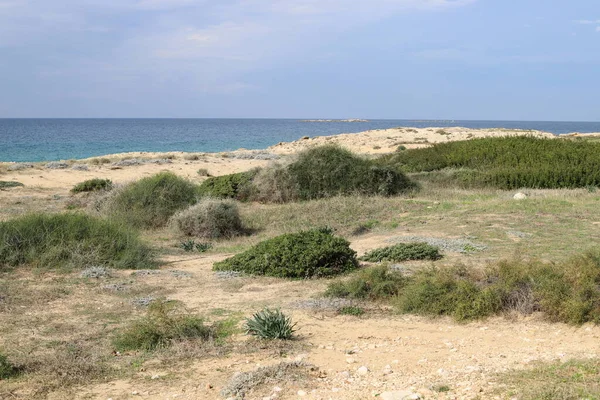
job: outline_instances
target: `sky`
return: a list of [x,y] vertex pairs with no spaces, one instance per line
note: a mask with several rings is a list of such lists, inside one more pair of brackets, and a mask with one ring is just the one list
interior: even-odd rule
[[177,0],[0,0],[0,118],[70,117],[269,118],[349,118],[600,121],[600,1],[594,0]]

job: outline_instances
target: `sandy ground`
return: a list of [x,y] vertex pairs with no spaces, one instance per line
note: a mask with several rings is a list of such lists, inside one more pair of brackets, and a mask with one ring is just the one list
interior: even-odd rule
[[[191,273],[192,277],[184,280],[157,276],[140,277],[146,284],[163,286],[172,293],[169,298],[181,300],[192,310],[199,312],[219,308],[242,311],[246,315],[265,305],[282,307],[298,321],[300,341],[286,356],[274,355],[267,351],[205,359],[167,371],[159,365],[143,369],[135,379],[81,387],[67,397],[57,392],[48,398],[123,399],[220,399],[219,390],[235,372],[245,371],[287,360],[303,360],[315,366],[312,376],[305,382],[277,382],[248,395],[247,399],[359,399],[372,398],[385,391],[402,390],[428,398],[451,399],[496,398],[494,374],[512,368],[523,368],[538,360],[566,360],[572,358],[596,357],[600,349],[600,326],[573,327],[561,324],[548,324],[535,317],[500,318],[469,324],[458,324],[446,319],[434,320],[410,316],[395,316],[384,310],[374,312],[363,318],[340,316],[329,310],[299,308],[297,304],[322,292],[327,282],[246,278],[220,279],[211,271],[212,263],[226,256],[184,256],[166,260],[164,270],[175,269]],[[291,154],[307,147],[327,143],[338,143],[356,152],[371,154],[393,152],[398,146],[417,147],[435,143],[479,137],[525,134],[543,137],[555,137],[549,133],[529,131],[473,130],[462,128],[438,128],[416,129],[403,128],[306,139],[280,144],[263,151],[241,151],[224,154],[201,154],[198,160],[185,160],[186,153],[130,153],[109,156],[114,160],[129,158],[161,159],[168,155],[174,156],[170,163],[162,164],[147,163],[121,167],[113,164],[89,165],[87,171],[45,168],[43,163],[18,171],[7,171],[14,163],[4,163],[0,180],[22,182],[25,186],[0,191],[0,219],[18,213],[23,202],[40,202],[40,209],[51,209],[52,198],[63,196],[77,183],[90,178],[108,178],[120,185],[167,169],[198,183],[206,178],[198,175],[197,170],[205,167],[211,175],[222,175],[268,164],[270,160],[252,159],[258,154]],[[375,239],[367,235],[351,243],[355,249],[369,248],[365,241]],[[442,393],[434,392],[433,387],[446,385],[452,390]],[[359,367],[367,367],[366,374],[359,373]]]

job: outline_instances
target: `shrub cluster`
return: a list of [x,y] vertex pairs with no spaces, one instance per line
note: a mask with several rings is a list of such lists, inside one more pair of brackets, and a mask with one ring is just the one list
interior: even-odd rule
[[430,260],[434,261],[442,258],[438,247],[432,246],[426,243],[420,242],[413,243],[401,243],[391,246],[376,249],[369,252],[359,259],[363,261],[378,262],[384,261],[397,262],[413,260]]
[[72,193],[89,192],[103,190],[110,190],[113,186],[112,181],[108,179],[103,179],[95,178],[81,182],[74,186],[71,190]]
[[151,303],[146,316],[136,321],[119,333],[113,339],[113,344],[117,350],[123,351],[128,350],[142,350],[149,351],[170,346],[172,342],[189,339],[207,340],[222,337],[227,333],[222,324],[207,325],[202,318],[179,311],[179,304],[172,301],[158,300]]
[[459,175],[454,176],[458,183],[468,186],[489,186],[504,189],[512,189],[521,187],[540,188],[577,188],[589,186],[600,186],[600,143],[584,141],[561,140],[518,136],[519,137],[486,138],[437,144],[427,148],[406,150],[389,156],[385,156],[378,161],[383,165],[394,166],[408,172],[424,172],[437,171],[449,168],[464,169]]
[[171,224],[180,232],[187,236],[191,236],[201,238],[229,238],[241,235],[246,231],[242,223],[236,203],[229,200],[218,200],[210,198],[201,199],[199,203],[175,215],[171,219]]
[[332,282],[325,293],[330,296],[378,299],[389,298],[400,312],[434,316],[447,315],[460,321],[476,319],[507,311],[515,311],[525,314],[541,312],[553,321],[577,324],[588,322],[600,323],[600,253],[590,252],[561,263],[523,262],[519,261],[503,262],[488,268],[481,274],[471,273],[464,268],[431,268],[419,271],[410,276],[399,276],[382,265],[362,271],[356,276],[344,282]]
[[152,253],[139,239],[138,234],[130,229],[115,223],[80,214],[57,214],[53,215],[33,214],[20,217],[0,223],[0,266],[17,266],[25,264],[43,268],[82,267],[89,265],[98,265],[131,269],[148,268],[154,265]]
[[199,195],[202,196],[226,199],[226,198],[239,200],[243,201],[248,199],[251,189],[253,179],[259,170],[257,169],[251,169],[253,170],[238,173],[214,177],[210,177],[203,182],[197,189]]
[[163,172],[130,184],[117,192],[103,204],[104,211],[111,217],[139,228],[154,228],[164,226],[172,215],[178,211],[186,208],[195,203],[197,199],[196,186],[190,182],[169,172]]
[[231,270],[257,275],[264,275],[289,278],[304,278],[333,276],[357,268],[356,252],[349,247],[349,243],[344,239],[333,235],[330,229],[315,229],[296,233],[282,235],[259,243],[248,250],[225,260],[214,264],[213,269],[218,271]]

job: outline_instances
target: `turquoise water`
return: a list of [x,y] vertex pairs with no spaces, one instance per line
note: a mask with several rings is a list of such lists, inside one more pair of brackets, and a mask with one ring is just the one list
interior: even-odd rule
[[235,150],[239,148],[262,149],[283,141],[292,141],[305,136],[323,136],[396,127],[445,127],[460,126],[470,128],[510,128],[543,130],[557,134],[573,132],[600,132],[600,122],[542,122],[520,121],[451,121],[423,120],[372,120],[368,122],[305,122],[293,119],[0,119],[0,161],[27,161],[31,162],[83,158],[130,151],[169,151],[214,152]]

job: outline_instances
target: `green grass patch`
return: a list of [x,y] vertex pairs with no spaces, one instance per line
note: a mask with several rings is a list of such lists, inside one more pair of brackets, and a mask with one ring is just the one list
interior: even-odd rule
[[360,299],[379,300],[389,299],[397,295],[404,285],[406,280],[402,274],[391,269],[386,264],[362,269],[356,274],[348,279],[336,281],[329,284],[325,292],[325,296],[332,297]]
[[264,275],[287,278],[305,278],[334,276],[355,269],[358,265],[355,251],[349,247],[349,242],[342,238],[334,236],[331,230],[324,228],[283,235],[261,242],[244,252],[223,261],[214,263],[213,270],[233,270],[255,275]]
[[197,199],[197,187],[192,183],[169,172],[163,172],[140,180],[125,187],[105,202],[103,208],[110,217],[139,228],[157,228],[166,225],[170,217],[178,211],[186,208],[196,203]]
[[4,354],[0,353],[0,380],[7,379],[14,377],[20,374],[21,370],[8,360],[8,359]]
[[157,300],[150,304],[147,315],[136,321],[122,331],[113,338],[113,345],[118,351],[136,350],[152,351],[161,348],[169,347],[173,342],[193,339],[203,341],[222,338],[232,333],[232,325],[226,322],[208,325],[203,318],[181,311],[179,303],[173,301]]
[[361,316],[365,314],[365,312],[363,308],[355,306],[346,306],[342,307],[337,310],[338,314],[342,315]]
[[141,242],[137,233],[131,229],[112,222],[81,214],[67,214],[50,215],[40,214],[26,215],[0,223],[0,267],[27,265],[40,268],[83,268],[90,265],[99,265],[124,269],[140,269],[151,268],[155,265],[151,250]]
[[466,186],[487,186],[504,189],[512,189],[524,187],[533,188],[580,188],[592,186],[600,186],[600,143],[581,141],[548,139],[519,136],[518,137],[486,138],[437,144],[431,147],[420,149],[413,149],[382,157],[379,161],[382,165],[395,166],[407,172],[424,172],[437,171],[451,168],[466,169],[452,177]]
[[414,242],[416,243],[402,243],[370,251],[359,259],[363,261],[376,262],[386,261],[395,262],[414,260],[430,260],[434,261],[442,258],[438,247],[432,246],[426,243]]
[[103,179],[95,178],[93,179],[87,180],[79,183],[72,188],[71,191],[73,193],[90,192],[104,190],[111,190],[113,186],[112,181],[108,179]]
[[0,190],[17,187],[21,187],[25,186],[21,183],[16,181],[0,181]]

